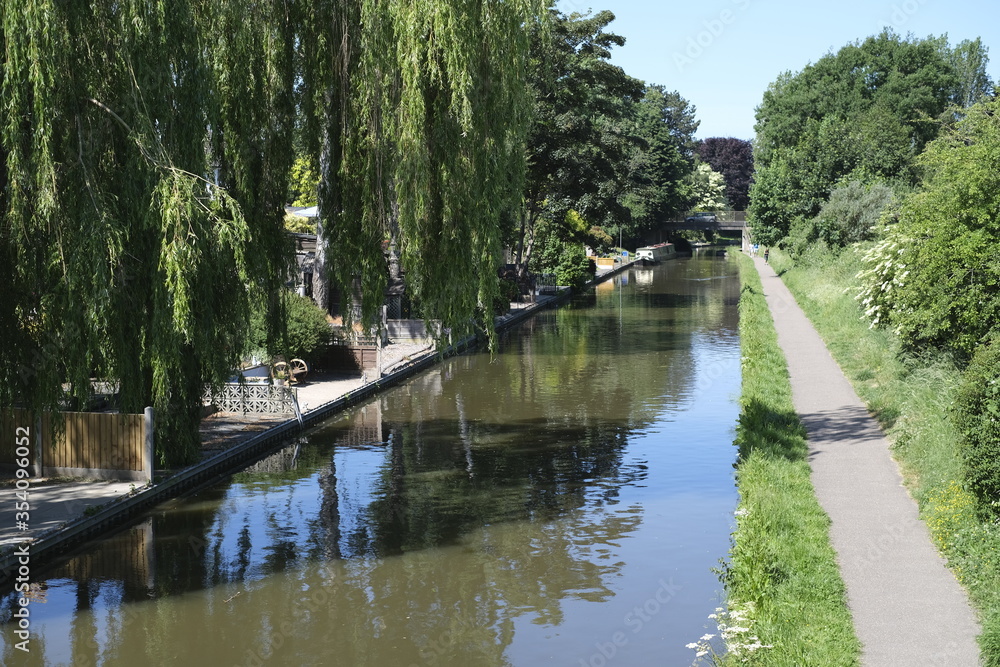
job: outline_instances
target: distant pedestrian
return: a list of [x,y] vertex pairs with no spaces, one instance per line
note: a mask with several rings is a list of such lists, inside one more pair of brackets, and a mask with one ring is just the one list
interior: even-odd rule
[[766,264],[768,263],[769,255],[769,248],[765,248],[764,255],[765,262]]

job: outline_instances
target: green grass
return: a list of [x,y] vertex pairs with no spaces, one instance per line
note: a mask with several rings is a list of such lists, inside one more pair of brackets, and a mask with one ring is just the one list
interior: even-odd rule
[[730,610],[747,610],[751,633],[769,648],[729,653],[715,660],[720,664],[749,664],[783,666],[820,665],[828,666],[857,665],[861,651],[846,604],[845,591],[828,538],[829,520],[817,502],[810,479],[805,432],[793,407],[787,369],[762,292],[760,279],[749,258],[740,254],[742,290],[739,308],[743,379],[740,416],[736,441],[739,451],[737,477],[741,500],[729,561],[721,568]]
[[955,575],[966,588],[984,626],[979,640],[983,663],[989,667],[1000,667],[1000,526],[978,519],[974,497],[964,486],[961,462],[957,446],[958,438],[950,413],[962,372],[947,358],[929,353],[920,358],[906,357],[891,332],[870,329],[854,297],[858,287],[855,276],[861,267],[861,250],[849,248],[838,256],[807,256],[796,264],[780,252],[772,251],[772,262],[862,398],[884,427],[911,494],[917,500],[923,520]]

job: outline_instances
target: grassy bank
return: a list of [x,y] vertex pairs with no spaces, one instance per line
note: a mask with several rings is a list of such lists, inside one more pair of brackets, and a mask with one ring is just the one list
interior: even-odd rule
[[948,359],[931,355],[918,359],[901,355],[897,339],[889,332],[869,328],[854,297],[858,287],[855,276],[861,267],[861,249],[849,249],[836,258],[828,255],[808,256],[796,265],[781,253],[772,251],[772,262],[858,392],[885,429],[910,490],[933,537],[959,581],[966,587],[984,625],[980,643],[984,665],[1000,667],[1000,526],[977,519],[973,496],[964,488],[962,467],[956,445],[958,438],[951,421],[950,412],[961,373]]
[[[721,573],[728,595],[730,612],[737,615],[728,625],[748,628],[748,632],[738,634],[740,643],[730,642],[730,653],[717,662],[724,664],[755,664],[781,666],[858,664],[860,648],[845,601],[845,591],[828,538],[829,520],[819,506],[810,480],[805,433],[793,408],[787,368],[762,291],[760,279],[749,258],[740,254],[742,291],[739,308],[743,379],[740,416],[736,443],[739,449],[737,476],[741,499],[729,562]],[[757,643],[764,647],[749,649]]]

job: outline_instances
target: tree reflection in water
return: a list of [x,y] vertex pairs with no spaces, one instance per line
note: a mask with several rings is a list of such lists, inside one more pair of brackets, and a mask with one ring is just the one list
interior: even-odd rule
[[[229,481],[158,509],[139,533],[127,532],[48,572],[52,616],[39,615],[31,664],[267,664],[320,664],[377,665],[505,665],[519,620],[554,629],[565,625],[568,604],[611,601],[625,565],[621,546],[641,532],[648,512],[641,495],[663,481],[651,477],[650,466],[664,465],[657,450],[630,450],[630,443],[696,399],[696,339],[735,339],[732,275],[721,290],[711,285],[721,263],[698,265],[691,281],[666,287],[658,272],[632,284],[626,300],[617,292],[586,295],[569,307],[546,313],[505,336],[497,359],[479,353],[452,359],[333,422],[322,425]],[[15,664],[10,642],[3,644],[3,664]],[[1,602],[0,614],[9,614],[14,603],[11,595]],[[668,436],[656,445],[667,450],[674,444]],[[102,557],[118,564],[100,569]]]

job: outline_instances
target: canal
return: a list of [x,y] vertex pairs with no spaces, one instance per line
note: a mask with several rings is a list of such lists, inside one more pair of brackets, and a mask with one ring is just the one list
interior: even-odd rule
[[503,334],[499,355],[477,352],[452,358],[340,417],[308,430],[288,446],[209,489],[159,507],[139,522],[40,574],[32,588],[30,654],[14,649],[14,594],[0,599],[3,665],[314,665],[377,666],[690,665],[695,655],[684,645],[715,629],[707,618],[724,597],[713,569],[727,553],[736,500],[733,441],[740,381],[736,263],[711,253],[647,268],[637,267]]

